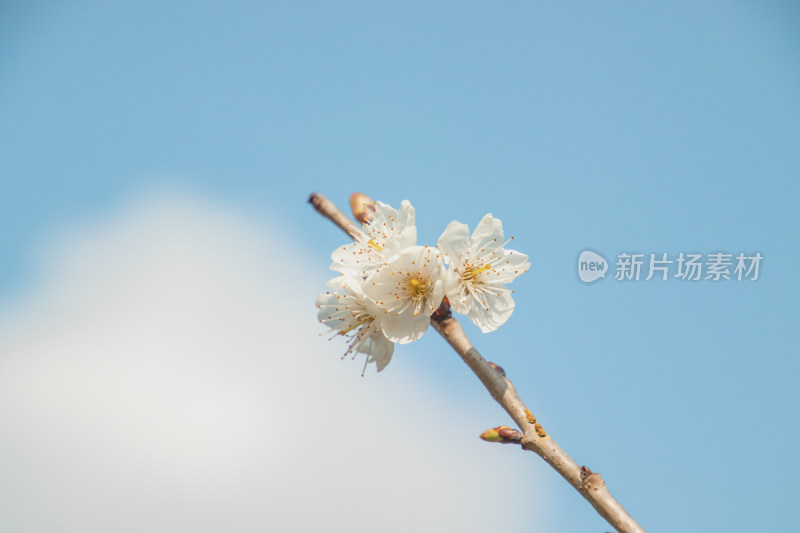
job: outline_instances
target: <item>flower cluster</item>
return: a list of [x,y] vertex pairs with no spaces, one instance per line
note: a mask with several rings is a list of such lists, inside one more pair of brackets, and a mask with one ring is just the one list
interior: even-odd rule
[[530,267],[527,255],[506,248],[501,221],[488,214],[481,220],[470,236],[468,225],[454,221],[449,224],[439,239],[436,247],[417,245],[414,207],[407,201],[403,201],[399,210],[378,201],[370,208],[371,214],[360,230],[354,232],[354,242],[340,247],[333,252],[331,268],[341,275],[328,282],[329,291],[317,296],[318,319],[335,333],[349,338],[347,354],[366,354],[366,363],[375,362],[379,371],[386,367],[392,356],[395,343],[405,344],[420,338],[426,331],[433,313],[447,296],[453,310],[466,316],[484,332],[494,331],[510,318],[515,305],[507,285]]

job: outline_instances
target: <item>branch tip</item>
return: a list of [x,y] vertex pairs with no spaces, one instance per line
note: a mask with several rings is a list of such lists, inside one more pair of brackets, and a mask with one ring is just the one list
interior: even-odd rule
[[340,211],[333,203],[322,195],[317,193],[312,193],[309,197],[309,202],[319,214],[327,218],[345,232],[351,238],[358,234],[358,230],[345,214]]
[[523,434],[518,430],[510,428],[506,426],[499,426],[494,428],[485,430],[480,436],[481,439],[490,442],[509,443],[520,444],[523,437]]

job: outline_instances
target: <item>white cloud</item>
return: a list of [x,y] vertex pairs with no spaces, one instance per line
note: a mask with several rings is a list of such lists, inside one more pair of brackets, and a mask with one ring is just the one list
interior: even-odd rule
[[116,214],[63,235],[42,254],[44,272],[39,288],[0,311],[0,531],[118,532],[163,531],[485,531],[496,518],[515,526],[522,507],[541,524],[542,494],[531,489],[531,483],[508,475],[508,453],[486,453],[489,445],[449,441],[452,402],[433,390],[420,390],[413,377],[392,368],[360,378],[361,364],[338,361],[345,345],[320,339],[309,279],[317,279],[300,260],[305,252],[243,215],[194,197],[160,193],[135,202]]

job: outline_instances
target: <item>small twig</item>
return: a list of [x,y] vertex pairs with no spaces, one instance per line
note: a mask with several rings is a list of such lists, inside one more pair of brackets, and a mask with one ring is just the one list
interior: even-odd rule
[[350,222],[349,218],[345,215],[330,201],[321,194],[312,193],[309,197],[308,202],[322,215],[330,220],[352,238],[356,235],[357,227]]
[[[523,432],[521,443],[522,447],[539,455],[563,477],[620,533],[644,533],[644,531],[614,498],[606,486],[602,477],[585,466],[581,467],[550,437],[519,397],[513,384],[499,366],[485,360],[470,342],[460,324],[451,314],[449,304],[446,299],[431,317],[431,325],[453,348],[481,381],[492,396],[509,414]],[[348,218],[331,202],[319,194],[312,194],[309,201],[319,212],[350,235],[353,227]]]

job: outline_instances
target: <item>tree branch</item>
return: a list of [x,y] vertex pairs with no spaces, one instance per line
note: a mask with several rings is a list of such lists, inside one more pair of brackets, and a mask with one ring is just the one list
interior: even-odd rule
[[478,377],[493,397],[512,418],[523,433],[522,447],[539,455],[575,488],[597,511],[606,520],[621,533],[643,533],[644,531],[612,496],[600,474],[594,473],[586,467],[580,467],[545,431],[519,397],[512,382],[495,369],[471,344],[459,322],[453,317],[440,318],[434,315],[431,321],[432,326],[451,346]]
[[[445,299],[440,307],[431,317],[431,325],[450,345],[481,381],[492,396],[512,418],[523,433],[521,444],[523,448],[539,455],[578,491],[596,510],[602,517],[620,533],[644,533],[644,531],[614,498],[606,486],[602,477],[585,466],[581,467],[549,436],[519,397],[513,384],[505,375],[502,369],[482,357],[469,340],[460,324],[450,313],[449,303]],[[354,226],[344,214],[331,202],[321,195],[313,193],[308,200],[318,212],[333,222],[352,237]]]
[[350,222],[349,218],[345,215],[329,200],[322,195],[316,193],[312,193],[309,197],[308,202],[322,215],[327,218],[346,233],[352,239],[356,234],[357,228]]

